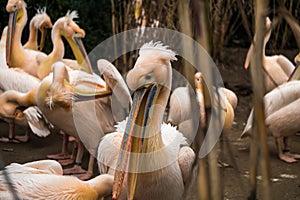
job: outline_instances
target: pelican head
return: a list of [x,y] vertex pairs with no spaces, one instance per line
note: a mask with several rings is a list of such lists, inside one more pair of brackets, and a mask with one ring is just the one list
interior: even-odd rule
[[73,12],[68,11],[65,17],[60,18],[56,23],[63,27],[61,33],[66,39],[70,45],[72,49],[78,63],[78,64],[82,66],[82,70],[88,73],[92,74],[93,71],[83,44],[81,39],[85,37],[85,31],[79,27],[73,19],[78,18],[78,16],[77,11],[71,11]]
[[7,3],[6,7],[6,11],[9,12],[9,16],[8,29],[6,47],[6,56],[7,64],[9,67],[11,57],[12,43],[15,31],[16,25],[17,24],[21,22],[21,19],[25,19],[24,24],[25,25],[27,21],[27,14],[23,12],[26,10],[26,3],[22,0],[9,0]]
[[48,28],[49,30],[53,26],[50,18],[46,12],[46,8],[44,7],[43,9],[39,9],[38,8],[37,13],[34,17],[34,26],[35,28],[40,30],[41,34],[40,46],[39,50],[42,51],[44,47],[47,31]]
[[203,91],[203,83],[204,79],[203,81],[203,76],[201,72],[197,72],[194,76],[194,81],[196,90],[197,89]]
[[6,7],[6,11],[10,13],[22,9],[25,4],[26,3],[22,0],[8,0]]
[[133,69],[128,73],[126,78],[128,86],[134,93],[133,103],[131,109],[128,119],[120,151],[118,165],[120,168],[116,170],[114,181],[113,194],[113,199],[117,199],[120,193],[125,171],[129,169],[131,173],[128,176],[128,191],[129,199],[133,199],[136,183],[137,169],[139,169],[139,161],[131,156],[130,152],[138,153],[145,153],[155,151],[163,147],[159,141],[153,146],[154,141],[157,137],[161,137],[160,131],[163,115],[170,92],[171,84],[172,70],[170,61],[176,60],[176,54],[165,46],[160,42],[150,42],[143,45],[140,50],[139,56]]

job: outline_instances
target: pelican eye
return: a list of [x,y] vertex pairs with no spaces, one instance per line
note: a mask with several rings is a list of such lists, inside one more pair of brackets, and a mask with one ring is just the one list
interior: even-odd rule
[[152,76],[152,75],[149,74],[145,76],[145,80],[151,80]]

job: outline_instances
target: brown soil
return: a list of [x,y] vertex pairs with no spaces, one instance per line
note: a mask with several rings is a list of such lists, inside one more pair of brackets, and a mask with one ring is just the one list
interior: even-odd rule
[[[233,90],[238,96],[239,100],[238,106],[235,112],[236,116],[234,126],[233,124],[232,132],[225,136],[224,143],[225,148],[222,150],[225,154],[223,159],[233,167],[221,169],[224,192],[224,199],[247,199],[250,193],[249,177],[249,153],[250,139],[238,139],[243,129],[252,105],[252,97],[250,72],[243,69],[243,64],[246,54],[247,49],[225,49],[225,60],[223,64],[219,66],[226,87]],[[300,199],[300,162],[289,164],[280,161],[277,157],[274,138],[268,136],[268,142],[272,180],[271,183],[271,189],[272,199],[284,200]],[[32,134],[29,143],[15,144],[10,144],[0,143],[0,160],[6,165],[12,162],[22,163],[35,160],[45,159],[47,154],[59,153],[61,147],[62,135],[54,133],[45,138],[40,138]],[[300,136],[295,136],[290,137],[290,144],[293,151],[300,153]],[[0,124],[0,136],[7,136],[8,130],[8,125],[1,121]],[[262,193],[263,189],[260,173],[258,175],[258,199],[262,199]],[[298,51],[285,51],[282,53],[292,60]],[[17,134],[24,134],[24,129],[17,127]],[[86,154],[83,166],[86,169],[88,156]]]

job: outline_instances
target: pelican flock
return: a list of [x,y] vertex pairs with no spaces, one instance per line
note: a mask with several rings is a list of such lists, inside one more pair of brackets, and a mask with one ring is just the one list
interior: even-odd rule
[[[36,14],[30,21],[29,26],[30,34],[27,42],[22,45],[22,34],[28,20],[26,4],[24,0],[8,0],[6,7],[9,17],[7,25],[3,30],[0,43],[0,118],[9,124],[8,137],[0,138],[0,142],[11,142],[16,143],[28,141],[30,131],[41,137],[46,137],[51,133],[56,134],[53,128],[63,134],[62,144],[51,144],[61,146],[61,152],[51,152],[45,159],[23,163],[10,163],[0,171],[0,199],[93,199],[182,200],[196,175],[195,165],[198,154],[191,147],[199,128],[206,127],[209,121],[209,107],[218,105],[224,112],[223,133],[229,134],[234,123],[235,111],[238,105],[238,96],[228,88],[213,87],[212,99],[209,105],[204,93],[205,82],[201,72],[194,73],[194,90],[190,87],[177,87],[171,94],[172,82],[172,62],[177,62],[177,55],[168,45],[158,41],[152,41],[142,44],[133,68],[123,77],[115,66],[107,60],[98,58],[96,66],[92,66],[82,41],[86,35],[85,30],[74,21],[79,17],[77,11],[69,11],[54,21],[46,12],[46,8],[38,9]],[[263,66],[265,73],[266,93],[264,99],[267,132],[275,138],[278,157],[285,162],[296,162],[300,155],[292,153],[288,144],[288,138],[300,131],[299,101],[300,93],[299,69],[283,55],[265,56],[265,48],[271,34],[271,20],[266,18],[267,33],[264,39]],[[51,29],[52,49],[50,53],[43,52],[47,29]],[[252,135],[253,110],[241,136]],[[243,67],[248,69],[254,49],[253,43],[249,50]],[[26,134],[21,136],[14,133],[15,124],[26,128]],[[68,151],[69,137],[74,138],[74,148],[72,156]],[[71,48],[74,59],[65,57],[66,44]],[[87,169],[82,165],[85,154],[89,156]],[[295,63],[300,63],[300,54],[295,57]],[[93,169],[96,164],[99,169]]]

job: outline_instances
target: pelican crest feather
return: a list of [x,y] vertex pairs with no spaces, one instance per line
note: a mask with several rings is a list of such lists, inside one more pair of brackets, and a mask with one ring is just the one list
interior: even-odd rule
[[165,45],[160,41],[155,42],[151,41],[149,43],[145,43],[140,49],[139,54],[141,56],[150,53],[150,54],[154,52],[161,51],[161,53],[160,55],[162,59],[170,60],[171,61],[175,61],[177,60],[176,56],[177,54],[173,51],[169,49],[168,50],[169,46]]

